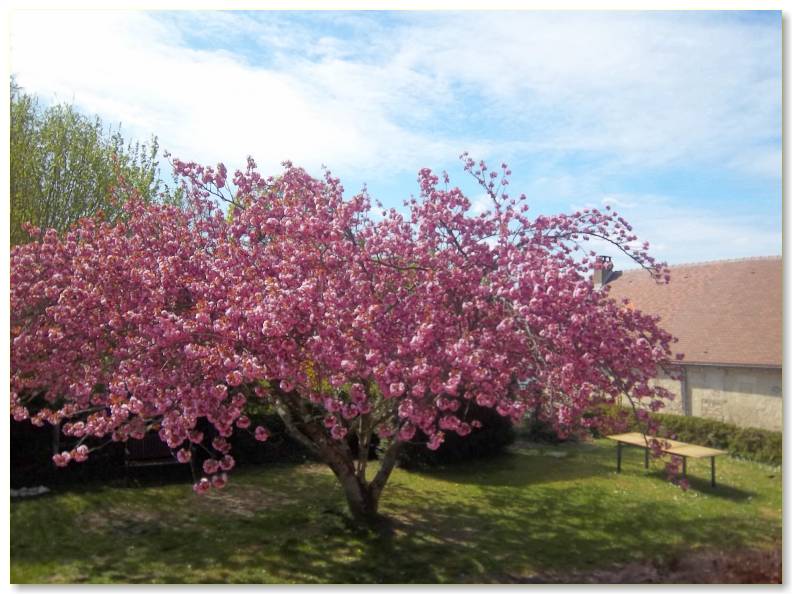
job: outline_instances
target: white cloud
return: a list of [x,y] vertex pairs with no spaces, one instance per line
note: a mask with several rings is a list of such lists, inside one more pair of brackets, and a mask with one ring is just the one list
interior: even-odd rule
[[36,93],[75,103],[112,121],[122,121],[126,128],[145,136],[156,132],[164,148],[182,158],[211,162],[222,160],[234,167],[250,153],[263,165],[273,167],[286,158],[313,169],[324,163],[333,169],[372,172],[385,167],[415,171],[432,155],[457,153],[442,139],[431,138],[397,124],[391,116],[393,103],[407,100],[397,94],[399,87],[422,82],[410,72],[398,73],[329,58],[316,64],[304,60],[288,69],[257,67],[227,51],[192,49],[179,44],[184,40],[178,28],[143,12],[16,12],[12,28],[12,67],[22,86]]
[[493,205],[491,197],[485,193],[480,193],[470,200],[471,204],[470,213],[473,215],[478,215],[492,209]]
[[627,199],[620,197],[611,196],[607,196],[602,199],[602,205],[614,207],[623,209],[627,209],[635,207],[637,203],[632,202]]
[[[386,21],[361,13],[313,13],[310,23],[300,16],[278,13],[166,13],[17,11],[12,22],[12,67],[22,84],[36,92],[54,94],[140,131],[155,132],[174,153],[203,160],[241,161],[249,152],[271,166],[286,158],[314,167],[325,161],[332,169],[375,173],[387,168],[410,172],[428,163],[448,163],[463,149],[483,158],[582,153],[604,157],[611,171],[671,164],[714,164],[759,176],[780,177],[780,25],[748,24],[712,14],[535,12],[403,13]],[[451,120],[446,127],[432,125],[438,118]],[[480,121],[475,132],[459,128]]]
[[[780,253],[780,224],[769,215],[736,215],[684,205],[672,197],[611,193],[609,179],[653,167],[698,166],[775,181],[780,177],[780,23],[749,24],[707,14],[502,12],[480,13],[402,13],[387,20],[356,14],[320,13],[311,16],[312,23],[285,13],[180,13],[16,11],[12,19],[12,70],[24,87],[43,96],[73,102],[111,122],[123,122],[126,132],[141,139],[157,133],[163,146],[178,157],[211,163],[221,160],[234,169],[251,153],[267,172],[286,158],[315,171],[323,163],[344,179],[373,180],[415,171],[422,166],[447,167],[463,149],[478,158],[528,162],[538,175],[513,184],[513,193],[525,190],[532,205],[546,211],[549,196],[553,204],[597,201],[625,211],[641,238],[651,241],[654,255],[672,262]],[[474,213],[485,207],[480,196],[473,199]]]
[[516,13],[468,13],[425,27],[417,26],[404,43],[417,67],[425,68],[439,78],[459,81],[471,92],[480,92],[514,129],[533,133],[524,140],[524,150],[582,151],[611,154],[620,166],[659,165],[671,163],[724,162],[735,167],[753,169],[757,151],[773,166],[763,168],[763,172],[779,178],[781,104],[780,23],[748,24],[703,13],[576,13],[524,12]]
[[[640,242],[650,241],[650,254],[659,260],[675,264],[731,258],[776,255],[781,253],[782,237],[777,224],[765,217],[722,209],[718,212],[690,206],[680,206],[677,201],[663,195],[628,195],[609,196],[601,200],[601,205],[611,204],[632,226]],[[599,253],[612,256],[617,268],[633,268],[637,265],[613,246],[598,240],[588,242],[586,247]]]

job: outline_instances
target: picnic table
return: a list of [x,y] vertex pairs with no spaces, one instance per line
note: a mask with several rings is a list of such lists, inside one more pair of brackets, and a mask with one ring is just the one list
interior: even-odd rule
[[687,443],[670,439],[648,436],[639,432],[632,432],[606,436],[607,438],[617,443],[617,472],[621,472],[622,446],[643,447],[645,451],[644,462],[645,469],[649,466],[649,444],[654,438],[660,442],[662,452],[670,455],[683,457],[683,477],[687,475],[687,458],[711,458],[711,486],[716,487],[715,470],[715,457],[727,453],[726,451]]

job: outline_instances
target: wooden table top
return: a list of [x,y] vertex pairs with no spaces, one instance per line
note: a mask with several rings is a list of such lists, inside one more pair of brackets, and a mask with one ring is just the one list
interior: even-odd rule
[[646,448],[648,440],[657,439],[663,444],[662,451],[669,454],[693,458],[701,458],[710,457],[727,454],[728,452],[722,450],[696,445],[674,440],[662,438],[655,438],[651,436],[646,436],[639,432],[631,432],[606,436],[607,439],[627,444]]

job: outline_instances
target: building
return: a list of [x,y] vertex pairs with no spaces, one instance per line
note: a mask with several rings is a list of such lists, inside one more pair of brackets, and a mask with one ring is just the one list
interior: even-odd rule
[[697,263],[671,267],[671,283],[658,285],[644,269],[616,272],[608,267],[594,275],[594,283],[610,286],[610,296],[618,300],[629,299],[629,305],[643,312],[660,316],[660,325],[678,339],[673,352],[684,354],[681,381],[663,377],[657,381],[676,395],[675,401],[667,406],[666,412],[705,417],[743,426],[779,430],[783,428],[782,403],[782,287],[783,277],[781,256]]

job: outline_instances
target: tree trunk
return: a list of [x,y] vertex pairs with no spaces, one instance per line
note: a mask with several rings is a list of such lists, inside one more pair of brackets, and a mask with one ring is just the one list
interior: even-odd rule
[[367,524],[373,523],[378,517],[377,511],[378,507],[380,490],[373,489],[371,484],[366,483],[365,477],[355,472],[354,459],[349,449],[344,442],[335,442],[328,440],[320,443],[318,448],[322,460],[330,467],[340,483],[344,492],[350,512],[355,521]]
[[345,494],[349,510],[355,520],[365,524],[370,524],[375,522],[381,518],[378,513],[379,495],[371,487],[352,473],[337,474]]
[[397,441],[390,445],[382,459],[379,470],[371,482],[366,482],[365,477],[359,476],[349,469],[353,468],[353,464],[344,465],[339,473],[332,464],[328,462],[333,469],[342,484],[350,511],[355,519],[370,524],[374,522],[379,522],[384,518],[377,512],[381,494],[396,463],[403,442]]
[[[355,457],[345,441],[332,439],[320,423],[306,420],[300,409],[300,403],[296,402],[285,393],[276,388],[278,396],[278,412],[289,433],[325,462],[332,470],[340,482],[344,492],[351,515],[355,521],[367,525],[380,524],[384,518],[377,513],[381,493],[395,465],[402,442],[395,440],[387,449],[382,459],[379,470],[371,482],[366,481],[364,465],[359,473],[355,470]],[[360,441],[369,444],[369,437]]]

